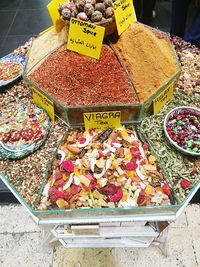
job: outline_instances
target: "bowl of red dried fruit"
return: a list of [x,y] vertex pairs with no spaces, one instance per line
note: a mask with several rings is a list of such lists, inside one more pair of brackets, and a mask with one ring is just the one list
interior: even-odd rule
[[164,131],[167,138],[172,146],[180,152],[187,155],[192,156],[200,156],[200,109],[188,106],[181,106],[171,110],[166,116],[164,122]]

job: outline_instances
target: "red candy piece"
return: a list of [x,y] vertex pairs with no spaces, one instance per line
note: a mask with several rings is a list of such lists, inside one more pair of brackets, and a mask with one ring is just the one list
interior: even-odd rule
[[191,183],[189,180],[185,179],[183,179],[180,184],[183,189],[186,189],[190,187]]

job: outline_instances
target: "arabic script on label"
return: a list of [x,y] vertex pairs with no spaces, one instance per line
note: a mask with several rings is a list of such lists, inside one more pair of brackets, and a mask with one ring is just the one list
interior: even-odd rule
[[118,0],[113,3],[113,5],[115,17],[118,33],[119,35],[128,28],[129,25],[136,21],[136,17],[132,0]]
[[70,23],[67,46],[68,49],[79,53],[88,56],[98,59],[99,59],[101,51],[104,34],[105,28],[97,25],[80,20],[75,18],[71,18]]

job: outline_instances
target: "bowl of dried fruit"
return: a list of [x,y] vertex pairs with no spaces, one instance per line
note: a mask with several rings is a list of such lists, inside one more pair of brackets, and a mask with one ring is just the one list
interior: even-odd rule
[[189,156],[200,156],[200,109],[194,107],[186,106],[183,106],[172,109],[166,116],[164,122],[164,131],[167,138],[172,146],[180,152]]
[[117,31],[116,24],[114,16],[114,10],[112,6],[114,1],[112,0],[103,0],[103,2],[99,2],[96,0],[73,0],[75,1],[66,2],[59,4],[58,9],[60,16],[61,20],[62,20],[69,26],[71,17],[72,18],[76,18],[82,20],[86,22],[90,22],[100,26],[105,27],[105,32],[104,36],[107,36]]

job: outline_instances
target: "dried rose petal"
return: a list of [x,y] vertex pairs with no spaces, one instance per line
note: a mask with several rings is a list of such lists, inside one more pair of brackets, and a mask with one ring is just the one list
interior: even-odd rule
[[144,143],[143,146],[142,146],[144,150],[148,150],[149,146],[149,144],[148,143]]
[[54,187],[52,187],[49,189],[49,193],[48,191],[50,199],[51,203],[55,204],[54,203],[58,200],[56,199],[62,198],[60,199],[64,198],[64,193],[60,191]]
[[126,165],[126,170],[134,170],[139,166],[137,164],[132,162],[128,162]]
[[64,199],[68,201],[71,199],[72,195],[70,192],[65,192],[64,195]]
[[80,142],[80,144],[84,144],[86,142],[86,138],[82,137],[81,138],[80,137],[78,141]]
[[190,187],[191,183],[189,180],[185,179],[183,179],[180,184],[183,189],[186,189]]
[[56,170],[55,173],[55,179],[58,180],[62,178],[62,172],[58,170]]
[[75,195],[79,193],[81,189],[80,186],[73,184],[72,184],[70,188],[70,193],[73,195]]
[[163,193],[167,195],[167,196],[171,195],[171,191],[169,185],[166,183],[165,182],[162,186],[162,189]]
[[95,131],[92,127],[90,130],[89,128],[89,134],[92,135],[96,132]]
[[102,188],[102,192],[106,195],[112,195],[116,194],[117,190],[117,187],[113,184],[109,184],[107,185]]
[[117,187],[117,192],[113,195],[108,196],[109,202],[118,202],[123,196],[123,192],[121,187]]
[[138,147],[134,147],[130,149],[133,156],[137,158],[141,158],[141,154],[139,148]]
[[74,169],[75,166],[71,160],[64,160],[61,165],[63,169],[69,173],[73,172],[74,170]]
[[144,190],[141,190],[138,197],[137,202],[138,206],[142,206],[146,205],[147,199],[146,195],[145,194]]

